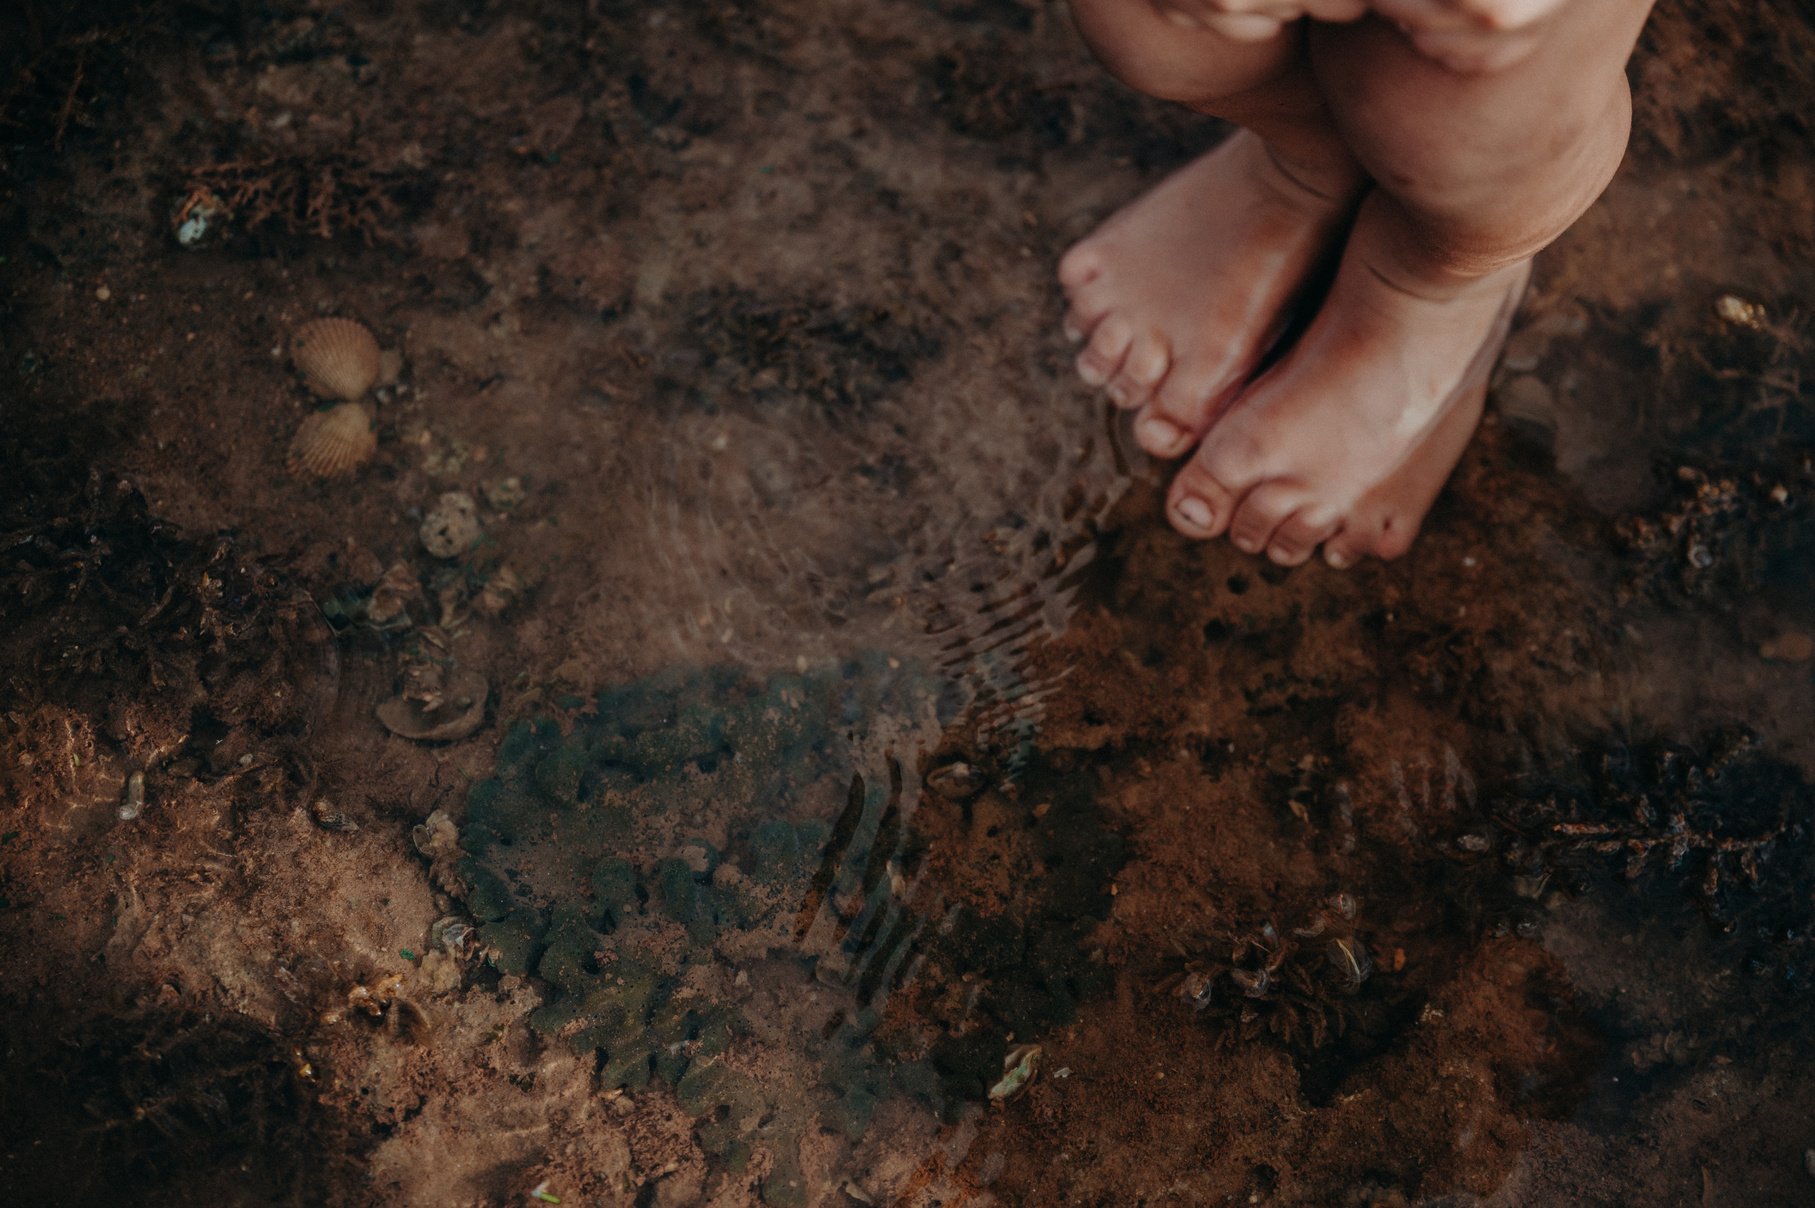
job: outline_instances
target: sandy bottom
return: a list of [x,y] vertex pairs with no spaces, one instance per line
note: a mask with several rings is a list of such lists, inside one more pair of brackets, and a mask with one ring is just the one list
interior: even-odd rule
[[[1635,150],[1604,202],[1541,261],[1476,442],[1410,558],[1391,566],[1286,571],[1172,534],[1158,512],[1166,479],[1070,373],[1052,270],[1060,249],[1220,131],[1122,92],[1090,63],[1058,6],[1023,0],[667,4],[304,3],[179,5],[156,22],[19,26],[0,174],[0,1198],[11,1204],[1802,1205],[1814,1198],[1815,756],[1815,421],[1806,392],[1815,184],[1805,108],[1815,28],[1736,4],[1666,4],[1635,62]],[[335,480],[293,467],[293,434],[318,407],[288,355],[297,328],[324,314],[361,320],[380,344],[372,458]]]

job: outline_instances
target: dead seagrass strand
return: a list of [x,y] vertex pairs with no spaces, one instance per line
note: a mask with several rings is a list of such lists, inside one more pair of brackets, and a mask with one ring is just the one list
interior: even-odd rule
[[377,444],[370,415],[361,404],[344,403],[326,411],[313,413],[304,419],[292,441],[289,464],[293,472],[307,473],[326,478],[347,476],[372,456]]
[[380,373],[381,355],[376,339],[364,325],[349,319],[334,317],[311,321],[298,329],[292,344],[293,362],[312,390],[324,397],[352,401],[359,399],[376,383]]

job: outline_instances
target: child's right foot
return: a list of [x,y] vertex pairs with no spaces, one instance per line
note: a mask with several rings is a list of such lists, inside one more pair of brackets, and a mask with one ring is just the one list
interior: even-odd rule
[[1106,390],[1117,407],[1142,410],[1134,426],[1136,440],[1151,454],[1167,459],[1187,452],[1207,431],[1221,406],[1243,385],[1278,334],[1284,312],[1347,221],[1361,187],[1359,172],[1345,166],[1314,182],[1286,172],[1257,136],[1241,130],[1117,213],[1064,256],[1058,272],[1071,306],[1065,320],[1067,336],[1087,343],[1077,361],[1080,377]]

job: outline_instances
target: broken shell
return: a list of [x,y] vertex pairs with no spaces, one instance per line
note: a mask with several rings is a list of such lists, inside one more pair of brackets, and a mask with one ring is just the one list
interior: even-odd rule
[[473,955],[478,945],[478,932],[474,926],[459,916],[448,916],[436,921],[430,928],[430,941],[432,946],[443,950],[456,959],[463,960]]
[[356,400],[365,394],[378,380],[381,364],[381,351],[370,330],[356,321],[343,318],[324,318],[307,323],[298,329],[292,345],[292,360],[310,387],[323,397]]
[[344,812],[335,807],[331,801],[324,797],[313,802],[309,808],[310,815],[314,822],[323,829],[332,832],[350,832],[359,830],[357,823],[352,821]]
[[1015,1047],[1006,1054],[1003,1061],[1004,1075],[988,1090],[988,1098],[992,1101],[1002,1102],[1012,1099],[1027,1089],[1038,1074],[1042,1055],[1042,1047],[1036,1044],[1028,1044]]
[[489,690],[485,677],[477,671],[458,669],[449,673],[433,709],[424,708],[424,702],[400,695],[377,706],[377,717],[391,732],[405,738],[423,742],[457,741],[475,732],[483,722]]
[[291,444],[289,466],[293,472],[305,472],[326,478],[348,475],[371,457],[376,448],[376,436],[372,429],[370,415],[361,404],[343,403],[324,412],[313,413],[302,421]]
[[467,551],[477,544],[482,535],[476,512],[476,505],[471,496],[461,492],[448,492],[440,496],[436,506],[425,517],[420,529],[420,537],[426,550],[437,558],[453,558]]
[[122,821],[129,821],[138,817],[142,812],[145,802],[144,776],[142,771],[133,771],[126,781],[117,815]]
[[962,760],[953,759],[932,768],[925,774],[924,781],[928,788],[942,797],[955,803],[963,803],[980,794],[987,785],[987,779],[981,771]]
[[398,562],[385,571],[374,587],[366,609],[366,620],[375,627],[382,629],[406,629],[412,622],[407,609],[410,603],[422,601],[422,592],[418,575],[414,567],[407,563]]
[[521,578],[507,565],[501,565],[487,581],[475,600],[475,606],[486,616],[497,617],[507,610],[523,593],[525,585]]

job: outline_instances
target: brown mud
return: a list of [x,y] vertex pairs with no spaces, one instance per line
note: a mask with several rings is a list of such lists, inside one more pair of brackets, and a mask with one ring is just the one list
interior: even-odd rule
[[[1815,25],[1794,5],[1663,4],[1634,63],[1635,149],[1605,200],[1545,258],[1498,375],[1488,422],[1409,558],[1389,566],[1286,571],[1173,535],[1158,513],[1165,480],[1070,375],[1051,270],[1060,249],[1219,131],[1123,92],[1089,62],[1058,5],[1031,0],[684,5],[193,1],[24,7],[0,17],[0,1040],[0,1201],[65,1204],[1806,1204],[1815,1193],[1815,816],[1814,418],[1807,389],[1815,176],[1807,114]],[[291,332],[320,314],[363,320],[389,354],[374,392],[377,456],[346,479],[293,471],[291,434],[316,407],[286,356]],[[433,742],[387,731],[383,704],[452,722]],[[476,673],[484,713],[437,703]]]

